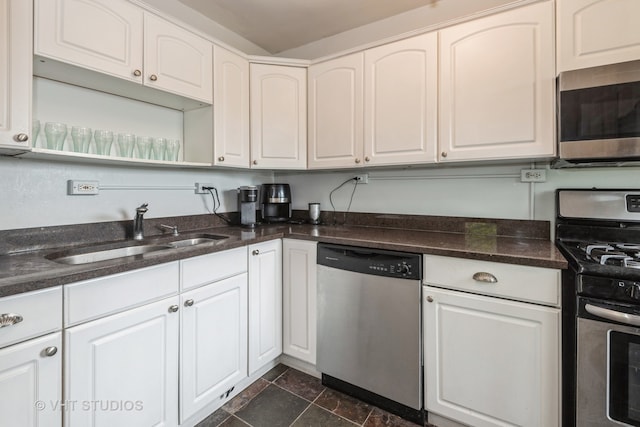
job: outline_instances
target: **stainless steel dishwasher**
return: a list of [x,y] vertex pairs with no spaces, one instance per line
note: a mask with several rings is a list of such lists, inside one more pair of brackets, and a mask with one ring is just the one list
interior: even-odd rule
[[421,296],[422,263],[420,255],[407,253],[320,243],[317,251],[318,277],[318,297],[317,368],[322,374],[323,384],[369,402],[405,418],[421,423],[424,417],[422,391]]

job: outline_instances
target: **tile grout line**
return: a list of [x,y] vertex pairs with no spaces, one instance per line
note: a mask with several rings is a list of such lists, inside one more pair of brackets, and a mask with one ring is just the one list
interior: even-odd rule
[[302,410],[300,414],[291,422],[289,426],[293,426],[297,420],[301,418],[304,413],[311,407],[312,403],[310,402],[304,410]]

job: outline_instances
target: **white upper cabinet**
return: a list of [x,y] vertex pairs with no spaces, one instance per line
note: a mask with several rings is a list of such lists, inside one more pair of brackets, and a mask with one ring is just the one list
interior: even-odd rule
[[144,11],[125,0],[36,0],[34,13],[35,29],[35,54],[44,56],[122,78],[142,83],[143,57],[143,29]]
[[211,43],[171,23],[146,12],[125,0],[36,0],[34,17],[35,23],[35,54],[156,88],[182,96],[203,101],[210,104],[212,100],[212,52]]
[[555,155],[554,116],[555,82],[554,51],[553,2],[543,2],[444,29],[440,33],[440,102],[439,107],[440,161],[550,157]]
[[248,168],[250,163],[249,112],[249,65],[248,60],[223,48],[214,45],[214,67],[213,94],[214,98],[213,107],[214,156],[213,165],[243,167]]
[[169,22],[145,12],[144,27],[144,84],[170,92],[211,103],[213,82],[212,75],[212,44],[201,38]]
[[638,22],[640,15],[640,2],[636,0],[557,0],[557,16],[558,72],[603,65],[640,59],[640,26]]
[[360,52],[354,54],[310,66],[308,70],[308,95],[309,99],[308,124],[309,129],[308,136],[308,169],[347,167],[353,167],[361,164],[363,157],[363,68],[364,54]]
[[31,14],[32,6],[30,1],[22,0],[0,0],[0,89],[0,143],[0,152],[16,149],[21,151],[28,148],[31,144],[32,52],[32,23]]
[[250,73],[251,156],[252,160],[251,164],[252,168],[281,169],[305,169],[307,157],[306,119],[307,96],[306,69],[294,67],[259,64],[250,64]]
[[369,165],[378,165],[435,162],[437,131],[437,33],[430,33],[364,51],[365,52],[364,101],[364,164]]

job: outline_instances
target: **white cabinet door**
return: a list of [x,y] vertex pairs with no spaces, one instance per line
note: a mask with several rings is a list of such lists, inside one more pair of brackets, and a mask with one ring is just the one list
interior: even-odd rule
[[282,243],[279,239],[249,246],[249,376],[268,362],[278,357],[282,352]]
[[253,168],[298,169],[305,169],[307,156],[306,119],[307,92],[306,75],[306,69],[293,67],[259,64],[250,64],[250,73],[251,156]]
[[474,427],[517,425],[524,426],[552,427],[559,425],[560,371],[560,309],[552,308],[474,295],[425,286],[423,290],[424,303],[424,338],[426,410]]
[[249,114],[249,65],[248,60],[221,47],[214,45],[213,55],[214,59],[213,88],[213,109],[214,155],[213,164],[220,166],[249,167],[250,163]]
[[283,239],[283,353],[315,365],[316,361],[316,303],[317,281],[316,277],[317,267],[317,242],[292,239]]
[[181,295],[180,394],[180,422],[183,423],[200,410],[217,399],[241,380],[247,377],[247,274],[245,273],[199,288]]
[[555,92],[553,2],[544,2],[476,20],[445,29],[440,32],[440,161],[549,157],[555,155],[554,118],[555,105],[554,100]]
[[65,423],[66,427],[139,426],[174,426],[178,424],[178,339],[179,327],[178,300],[177,296],[67,329],[65,333],[65,401],[77,402],[75,410],[65,409]]
[[363,66],[364,54],[360,52],[333,60],[310,66],[308,70],[308,96],[309,100],[308,123],[308,169],[346,167],[353,167],[361,164],[363,157]]
[[636,0],[562,0],[556,2],[558,14],[557,21],[558,72],[603,65],[640,59],[640,26],[637,21],[640,16],[640,3]]
[[31,144],[32,133],[31,128],[32,70],[32,1],[20,0],[0,0],[0,89],[0,143],[0,151],[5,148],[11,149],[16,148],[21,150],[28,148]]
[[364,51],[365,52],[364,129],[364,163],[368,165],[378,165],[435,162],[437,131],[437,33],[430,33]]
[[0,420],[0,424],[8,426],[33,427],[41,426],[50,427],[61,426],[63,409],[61,405],[62,401],[62,334],[58,332],[0,349]]
[[34,13],[35,31],[35,54],[44,56],[75,65],[141,83],[143,67],[143,10],[125,0],[36,0]]
[[206,40],[152,14],[144,13],[144,65],[143,80],[145,85],[195,99],[211,104],[213,96],[212,88],[213,82],[212,44]]

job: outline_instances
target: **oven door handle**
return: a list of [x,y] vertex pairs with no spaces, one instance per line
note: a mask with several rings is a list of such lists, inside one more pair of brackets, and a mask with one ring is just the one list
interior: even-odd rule
[[591,314],[605,319],[633,326],[640,326],[640,316],[616,311],[589,304],[585,304],[585,310]]

